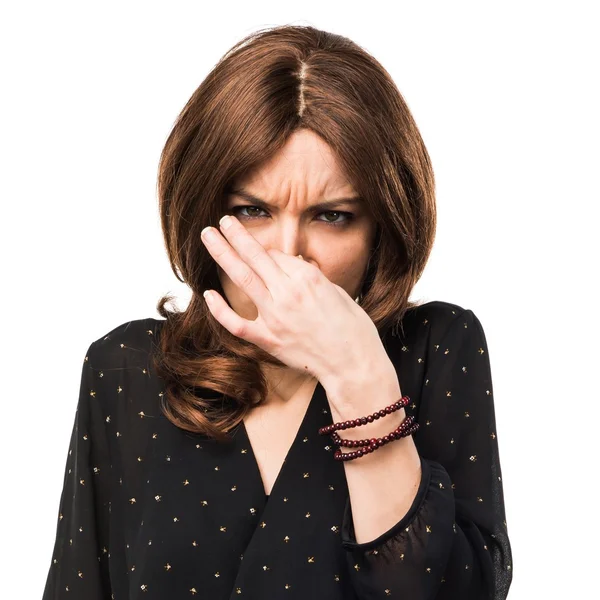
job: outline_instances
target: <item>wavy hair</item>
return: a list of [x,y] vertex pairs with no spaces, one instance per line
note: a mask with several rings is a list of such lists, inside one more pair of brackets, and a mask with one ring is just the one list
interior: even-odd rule
[[157,187],[161,225],[171,267],[177,278],[191,287],[192,297],[184,311],[164,307],[174,298],[167,294],[158,301],[157,310],[163,318],[153,357],[156,373],[166,382],[161,411],[177,427],[221,441],[229,439],[228,432],[242,421],[247,412],[266,398],[268,386],[260,364],[285,365],[259,347],[231,334],[210,313],[201,292],[212,287],[226,299],[218,277],[217,266],[201,240],[200,231],[217,222],[226,210],[226,194],[234,179],[275,154],[299,127],[315,132],[330,146],[378,226],[360,293],[360,303],[380,332],[400,325],[405,312],[419,303],[409,302],[409,296],[425,267],[435,238],[436,218],[434,174],[428,154],[413,117],[390,75],[370,54],[348,38],[308,26],[285,25],[258,30],[237,42],[220,60],[194,92],[176,119],[160,157]]

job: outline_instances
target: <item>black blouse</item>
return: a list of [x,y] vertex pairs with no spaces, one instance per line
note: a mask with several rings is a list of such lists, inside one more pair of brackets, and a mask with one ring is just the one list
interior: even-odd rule
[[506,599],[512,579],[512,557],[506,522],[489,356],[482,325],[471,310],[437,300],[409,310],[403,320],[404,332],[382,334],[383,344],[397,371],[402,392],[412,398],[405,414],[414,416],[421,426],[413,437],[421,458],[422,478],[412,506],[402,519],[372,542],[356,543],[344,464],[333,459],[335,446],[317,430],[333,422],[325,390],[319,382],[269,497],[265,495],[260,472],[243,421],[232,433],[231,442],[222,443],[176,428],[159,410],[165,383],[155,375],[150,356],[165,320],[146,318],[123,323],[90,344],[84,359],[78,403],[67,457],[53,552],[43,596],[44,600],[211,599],[271,599],[360,600],[389,598],[473,600]]

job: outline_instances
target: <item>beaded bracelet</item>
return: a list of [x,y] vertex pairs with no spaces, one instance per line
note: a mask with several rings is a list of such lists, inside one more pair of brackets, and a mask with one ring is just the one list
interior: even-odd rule
[[399,409],[407,406],[410,402],[410,398],[404,395],[401,399],[384,408],[377,411],[367,416],[331,424],[321,428],[318,431],[320,435],[325,435],[340,430],[351,428],[371,422],[394,412]]
[[[335,432],[330,435],[337,445],[347,447],[362,447],[372,445],[374,444],[376,439],[384,440],[385,436],[381,438],[376,438],[357,440],[353,440],[342,438]],[[387,435],[390,436],[397,434],[404,434],[407,429],[411,428],[416,424],[413,415],[408,415],[397,428]]]
[[414,433],[419,429],[419,424],[415,420],[413,416],[407,416],[397,428],[388,434],[380,438],[375,438],[359,440],[349,440],[341,438],[336,432],[342,430],[359,426],[378,419],[399,409],[408,405],[410,401],[409,396],[403,396],[400,400],[368,416],[342,422],[335,423],[319,429],[319,434],[323,435],[327,434],[331,434],[333,442],[339,446],[352,447],[358,447],[357,451],[344,453],[339,447],[334,454],[334,459],[340,461],[346,461],[355,459],[370,453],[393,440],[408,436]]
[[[334,454],[334,459],[340,461],[352,460],[372,452],[378,448],[392,441],[415,433],[419,428],[419,423],[412,423],[407,426],[408,420],[414,418],[410,416],[403,421],[401,425],[389,434],[380,438],[373,438],[370,440],[359,440],[364,443],[356,450],[352,452],[342,452],[339,447]],[[341,445],[354,447],[358,440],[342,440],[351,444],[346,443]]]

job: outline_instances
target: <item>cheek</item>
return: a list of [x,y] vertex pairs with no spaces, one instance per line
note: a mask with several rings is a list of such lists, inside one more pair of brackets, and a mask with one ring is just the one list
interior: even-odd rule
[[359,251],[355,248],[344,253],[337,257],[327,261],[327,265],[321,265],[321,269],[326,276],[333,282],[343,287],[351,286],[357,283],[362,277],[366,267],[368,258],[367,250]]

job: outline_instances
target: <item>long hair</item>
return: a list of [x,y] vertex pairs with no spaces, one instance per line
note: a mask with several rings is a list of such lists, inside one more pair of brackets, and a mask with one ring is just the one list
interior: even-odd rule
[[163,320],[154,353],[155,372],[166,382],[161,406],[166,417],[179,428],[223,441],[250,409],[265,400],[268,387],[260,364],[285,365],[259,347],[231,334],[210,313],[201,292],[213,288],[226,299],[218,277],[217,266],[199,237],[202,228],[216,223],[226,211],[225,200],[232,181],[276,153],[294,131],[303,128],[318,134],[330,147],[378,225],[360,295],[360,303],[380,332],[400,325],[405,312],[419,303],[409,302],[409,296],[425,267],[435,238],[436,218],[434,174],[426,148],[411,113],[388,72],[360,46],[345,37],[311,27],[286,25],[258,30],[236,43],[220,60],[194,92],[176,120],[160,157],[157,185],[161,225],[171,267],[177,278],[191,287],[191,301],[184,311],[164,307],[173,297],[165,294],[156,307]]

